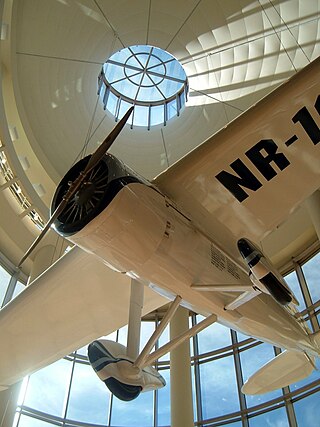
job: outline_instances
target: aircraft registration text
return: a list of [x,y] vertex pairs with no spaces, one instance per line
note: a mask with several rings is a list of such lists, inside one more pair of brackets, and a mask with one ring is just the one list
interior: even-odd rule
[[[284,153],[280,151],[276,142],[272,139],[262,139],[251,148],[245,152],[247,158],[261,175],[268,181],[272,180],[278,173],[278,171],[283,171],[290,165],[290,161]],[[246,190],[257,191],[263,184],[260,177],[258,178],[246,165],[241,159],[238,158],[230,164],[230,168],[237,174],[235,175],[225,170],[223,170],[216,175],[217,180],[241,203],[250,196]],[[311,112],[304,105],[291,119],[293,123],[301,126],[309,141],[315,146],[320,142],[320,129],[312,114],[320,113],[320,95],[318,95]],[[295,133],[284,142],[285,147],[289,147],[300,139]]]

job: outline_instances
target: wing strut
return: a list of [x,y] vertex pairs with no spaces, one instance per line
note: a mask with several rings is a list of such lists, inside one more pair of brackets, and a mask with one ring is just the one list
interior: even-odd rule
[[[156,340],[161,334],[157,330],[153,334],[137,359],[133,366],[137,367],[141,369],[151,365],[158,359],[178,346],[185,341],[189,339],[210,325],[217,321],[217,317],[214,313],[193,327],[161,347],[157,350],[150,354],[150,351],[154,344]],[[168,316],[166,319],[164,317],[163,321],[165,320],[165,325],[163,326],[163,330],[172,318],[175,312],[179,305],[178,301],[182,299],[178,295],[170,307],[165,317]],[[168,315],[171,310],[174,311],[172,315]],[[162,327],[162,321],[160,325]]]
[[234,310],[252,299],[261,294],[261,292],[252,288],[252,290],[250,291],[246,291],[241,294],[234,300],[230,303],[225,306],[224,309],[227,310]]
[[165,315],[162,320],[160,324],[156,329],[148,341],[140,354],[136,360],[134,364],[137,367],[141,368],[147,365],[153,363],[145,363],[148,358],[151,351],[159,337],[161,336],[166,327],[169,323],[173,317],[176,311],[180,304],[181,300],[181,296],[176,296],[175,300],[171,303],[170,307]]
[[140,354],[138,355],[139,344],[140,340],[141,313],[143,302],[143,285],[135,280],[132,280],[131,289],[130,311],[129,318],[128,338],[127,347],[127,356],[132,357],[133,360],[136,359],[133,365],[136,368],[142,369],[153,364],[156,360],[172,350],[186,340],[189,339],[216,321],[218,316],[214,315],[211,315],[176,338],[172,340],[152,353],[150,352],[163,332],[172,319],[181,302],[181,298],[178,294],[171,304],[159,325],[149,339]]
[[175,299],[171,304],[167,312],[141,352],[137,357],[132,358],[128,354],[136,354],[139,347],[139,343],[141,316],[141,310],[143,298],[143,291],[140,286],[144,286],[132,279],[131,286],[131,297],[129,323],[128,337],[128,349],[119,343],[103,339],[97,340],[91,343],[88,348],[88,357],[91,365],[100,379],[104,382],[111,392],[120,399],[126,401],[135,399],[142,391],[155,390],[164,386],[166,382],[159,373],[152,365],[156,360],[199,332],[217,320],[217,316],[213,314],[208,317],[179,336],[152,353],[150,353],[156,342],[174,315],[181,302],[181,298],[178,294]]

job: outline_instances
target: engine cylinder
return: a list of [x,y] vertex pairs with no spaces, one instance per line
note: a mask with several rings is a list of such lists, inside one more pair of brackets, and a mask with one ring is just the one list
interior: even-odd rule
[[[122,162],[110,154],[106,154],[96,166],[89,172],[78,190],[69,201],[63,211],[54,222],[53,225],[57,232],[64,237],[71,236],[83,229],[87,224],[104,210],[113,199],[118,192],[127,184],[135,182],[141,182],[138,176],[134,175]],[[76,163],[66,174],[59,184],[53,198],[51,206],[51,214],[54,212],[68,190],[69,186],[79,175],[85,168],[91,156],[89,155]]]

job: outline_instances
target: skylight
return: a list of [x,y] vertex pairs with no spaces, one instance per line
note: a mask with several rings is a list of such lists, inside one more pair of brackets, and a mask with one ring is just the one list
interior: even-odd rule
[[151,126],[161,124],[165,125],[172,117],[179,115],[187,99],[188,89],[188,82],[186,74],[180,63],[169,53],[159,48],[147,45],[138,45],[125,48],[113,54],[103,66],[98,80],[99,84],[99,94],[106,109],[115,116],[116,121],[134,104],[135,108],[130,120],[131,126],[146,126],[149,130]]

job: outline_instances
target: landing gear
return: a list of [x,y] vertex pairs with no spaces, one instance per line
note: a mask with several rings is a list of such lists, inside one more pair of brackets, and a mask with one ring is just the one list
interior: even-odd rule
[[149,366],[142,369],[134,366],[134,362],[126,356],[127,348],[121,344],[106,340],[96,340],[89,345],[88,350],[88,357],[91,365],[99,377],[116,397],[124,401],[130,401],[138,397],[141,392],[158,389],[166,385],[164,378],[153,367]]
[[140,332],[137,331],[137,321],[141,322],[141,312],[138,306],[142,307],[143,293],[139,282],[132,280],[131,291],[128,337],[128,343],[127,347],[115,342],[107,340],[97,340],[91,343],[88,348],[88,357],[91,365],[98,376],[106,385],[113,394],[121,400],[128,401],[132,400],[139,396],[140,392],[158,389],[166,385],[164,378],[152,366],[155,362],[158,359],[217,320],[217,316],[213,314],[205,319],[201,322],[166,344],[155,351],[151,352],[156,342],[174,315],[181,301],[181,297],[177,296],[170,306],[167,312],[141,352],[138,352],[140,340]]

